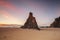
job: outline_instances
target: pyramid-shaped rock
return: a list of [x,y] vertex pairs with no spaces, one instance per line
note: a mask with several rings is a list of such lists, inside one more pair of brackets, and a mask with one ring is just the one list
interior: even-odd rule
[[60,28],[60,17],[58,17],[58,19],[57,17],[53,23],[52,23],[50,27],[59,28]]
[[30,11],[29,16],[27,20],[24,25],[25,26],[20,27],[23,28],[34,29],[36,29],[40,30],[38,27],[35,17],[33,17],[33,13],[31,12]]

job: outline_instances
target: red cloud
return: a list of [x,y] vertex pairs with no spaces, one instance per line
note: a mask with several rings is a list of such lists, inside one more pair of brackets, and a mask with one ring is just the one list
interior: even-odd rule
[[8,2],[4,1],[0,1],[0,6],[10,9],[15,11],[16,10],[18,9],[12,4]]

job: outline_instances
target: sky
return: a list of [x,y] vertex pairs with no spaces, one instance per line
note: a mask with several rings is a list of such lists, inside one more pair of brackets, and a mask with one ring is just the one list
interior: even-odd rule
[[58,0],[0,0],[0,24],[15,24],[24,25],[24,22],[25,24],[27,17],[28,19],[29,13],[30,12],[32,12],[34,17],[35,17],[38,25],[41,26],[49,26],[54,20],[56,18],[60,16],[60,1]]

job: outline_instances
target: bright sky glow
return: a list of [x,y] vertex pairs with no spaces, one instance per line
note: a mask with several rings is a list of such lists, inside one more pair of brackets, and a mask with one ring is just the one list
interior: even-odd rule
[[30,11],[31,11],[36,18],[36,20],[39,26],[48,26],[53,22],[55,18],[60,16],[60,1],[46,1],[42,0],[44,1],[33,0],[29,1],[31,0],[15,0],[17,1],[11,0],[6,0],[8,1],[1,0],[0,3],[0,24],[18,24],[23,25],[25,22],[28,16]]

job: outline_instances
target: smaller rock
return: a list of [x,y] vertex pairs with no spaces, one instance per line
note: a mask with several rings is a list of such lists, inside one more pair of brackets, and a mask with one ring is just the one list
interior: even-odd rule
[[60,28],[60,17],[58,17],[58,19],[57,17],[53,23],[52,23],[50,27],[59,28]]

